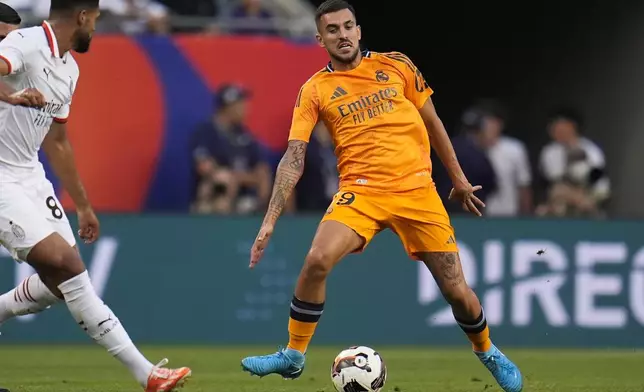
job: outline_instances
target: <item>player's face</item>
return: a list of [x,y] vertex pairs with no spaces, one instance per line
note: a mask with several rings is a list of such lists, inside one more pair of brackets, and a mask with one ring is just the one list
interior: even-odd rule
[[18,25],[14,25],[5,23],[0,23],[0,41],[1,41],[12,31],[16,30],[18,27]]
[[553,121],[549,126],[549,133],[553,140],[559,143],[564,144],[570,144],[575,137],[577,133],[575,124],[569,120],[563,119],[559,119]]
[[339,11],[323,15],[318,24],[318,30],[317,39],[321,47],[325,48],[331,57],[339,62],[347,64],[353,62],[358,55],[360,50],[359,43],[361,39],[361,29],[357,24],[353,13],[348,9],[344,9]]
[[83,10],[79,12],[77,19],[77,24],[78,26],[75,32],[74,39],[74,45],[73,49],[78,53],[85,53],[89,51],[90,46],[93,35],[96,29],[96,21],[100,14],[99,9],[93,9],[91,10]]

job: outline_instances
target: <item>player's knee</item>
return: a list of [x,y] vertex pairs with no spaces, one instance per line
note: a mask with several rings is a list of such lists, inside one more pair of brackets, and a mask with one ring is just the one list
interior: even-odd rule
[[317,279],[325,279],[332,269],[335,262],[328,252],[318,248],[312,248],[306,256],[303,272],[308,278]]
[[51,255],[48,261],[45,275],[47,275],[46,281],[53,283],[56,286],[80,274],[85,271],[85,267],[79,254],[75,249],[70,247],[64,250],[61,250]]

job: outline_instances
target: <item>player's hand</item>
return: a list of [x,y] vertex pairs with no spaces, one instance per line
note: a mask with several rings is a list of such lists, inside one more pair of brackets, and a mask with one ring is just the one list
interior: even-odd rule
[[251,253],[250,262],[249,268],[253,269],[260,260],[269,241],[275,227],[271,224],[263,223],[254,243],[251,249]]
[[97,217],[91,207],[82,209],[77,210],[79,227],[78,233],[79,237],[87,244],[91,244],[99,237],[100,231],[100,225]]
[[44,96],[36,89],[30,88],[25,89],[9,95],[7,102],[13,105],[17,106],[21,106],[39,108],[43,107],[46,103]]
[[485,207],[485,205],[474,193],[483,187],[479,185],[473,186],[468,182],[466,182],[458,185],[454,185],[449,195],[449,200],[453,200],[460,201],[464,210],[475,214],[478,216],[483,216],[479,209]]

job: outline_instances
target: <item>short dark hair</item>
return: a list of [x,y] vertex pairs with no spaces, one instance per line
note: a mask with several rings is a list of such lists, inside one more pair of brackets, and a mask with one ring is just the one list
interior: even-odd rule
[[22,21],[20,16],[14,9],[6,4],[0,2],[0,22],[9,24],[14,25],[20,25]]
[[315,20],[317,24],[323,15],[347,9],[353,14],[354,19],[356,15],[354,7],[345,0],[325,0],[317,9],[315,15]]
[[86,8],[95,9],[99,8],[99,0],[51,0],[51,6],[50,8],[51,12],[72,11],[81,8]]
[[550,114],[548,119],[548,123],[551,123],[557,120],[565,120],[574,123],[578,131],[582,130],[584,126],[584,120],[582,115],[575,109],[571,107],[560,107],[553,110]]

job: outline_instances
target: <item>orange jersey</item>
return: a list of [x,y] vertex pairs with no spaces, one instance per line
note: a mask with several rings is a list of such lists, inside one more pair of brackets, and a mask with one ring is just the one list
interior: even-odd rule
[[340,176],[340,186],[357,185],[380,191],[402,191],[420,188],[432,184],[431,175],[430,146],[427,130],[418,110],[424,105],[433,92],[429,87],[420,72],[406,56],[398,52],[386,53],[363,52],[363,58],[358,67],[349,71],[334,71],[330,64],[310,78],[301,88],[295,106],[289,140],[309,141],[313,129],[319,120],[324,122],[334,141]]

